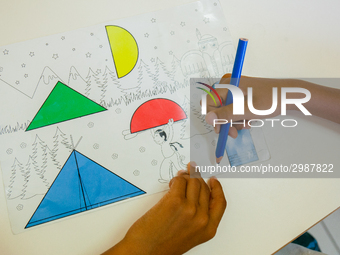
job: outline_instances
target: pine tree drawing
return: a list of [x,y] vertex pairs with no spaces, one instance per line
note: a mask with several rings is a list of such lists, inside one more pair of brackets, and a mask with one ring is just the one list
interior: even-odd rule
[[41,140],[38,135],[36,135],[34,143],[32,144],[33,148],[32,147],[33,152],[31,156],[32,160],[33,160],[32,164],[34,165],[34,170],[39,176],[39,177],[45,181],[43,178],[43,173],[45,172],[47,165],[47,146],[44,141]]
[[181,139],[187,139],[196,135],[204,135],[213,131],[213,127],[206,123],[205,119],[205,115],[202,115],[200,106],[199,105],[198,110],[192,102],[190,102],[186,97],[183,105],[183,109],[187,112],[187,108],[190,112],[187,116],[191,116],[189,118],[185,120],[182,124],[181,133]]
[[60,167],[54,163],[56,162],[54,161],[56,156],[54,152],[53,154],[53,151],[49,149],[48,145],[46,148],[47,154],[47,162],[46,164],[47,166],[43,174],[44,180],[45,178],[46,187],[49,188],[53,182],[55,178],[59,172],[60,171]]
[[27,180],[25,178],[25,173],[23,165],[15,158],[14,162],[11,169],[11,174],[9,187],[7,193],[8,200],[9,199],[13,199],[24,196],[25,190],[24,191]]
[[185,83],[185,77],[182,72],[180,62],[179,58],[178,60],[175,55],[173,55],[173,59],[171,65],[172,69],[172,73],[171,75],[173,80],[176,87],[183,87],[183,86]]
[[167,83],[172,80],[171,74],[167,69],[164,63],[158,58],[157,57],[155,64],[155,73],[153,78],[154,82],[154,86],[153,87],[156,91],[161,92],[165,92],[167,88],[168,85],[171,85]]
[[144,77],[144,72],[148,73],[147,74],[150,78],[152,77],[150,73],[150,69],[148,67],[144,62],[145,61],[141,60],[140,61],[138,68],[137,86],[138,89],[136,90],[141,90],[142,84],[145,78]]
[[125,89],[123,90],[125,103],[127,105],[131,102],[135,100],[139,100],[145,97],[149,97],[153,94],[150,88],[152,88],[152,87],[154,83],[153,77],[154,79],[154,75],[151,73],[150,68],[143,60],[140,60],[138,68],[137,86],[132,88]]
[[181,125],[181,129],[180,138],[182,139],[186,139],[190,138],[190,116],[191,112],[190,107],[190,101],[185,95],[184,101],[182,105],[182,107],[185,112],[187,116],[187,119],[183,120],[182,124]]
[[198,105],[197,109],[192,101],[190,106],[191,110],[190,117],[191,115],[192,124],[195,123],[195,129],[193,130],[197,131],[193,134],[190,134],[191,137],[195,135],[203,135],[211,132],[214,130],[212,126],[208,124],[205,120],[205,115],[202,115],[201,113],[201,109],[200,105]]
[[87,82],[83,79],[77,70],[73,65],[70,69],[69,77],[68,82],[67,84],[72,88],[78,92],[82,94],[85,94],[87,86]]
[[154,76],[151,72],[150,68],[142,59],[138,68],[138,79],[137,77],[138,86],[136,86],[142,90],[145,90],[152,87],[155,81],[154,80]]
[[[57,127],[55,135],[53,137],[53,147],[51,151],[51,155],[53,163],[59,171],[62,167],[64,163],[67,158],[65,158],[65,154],[69,154],[72,150],[72,147],[68,141],[66,134],[65,134]],[[67,148],[67,150],[64,149]]]
[[102,94],[101,100],[100,104],[106,104],[103,106],[111,107],[114,105],[119,105],[121,101],[121,98],[123,95],[122,89],[119,81],[115,73],[116,72],[113,72],[106,66],[103,76],[103,80],[101,88]]
[[25,180],[26,182],[24,186],[24,190],[25,192],[23,196],[23,199],[28,199],[35,196],[36,195],[41,195],[45,194],[47,190],[46,183],[42,178],[41,174],[35,170],[37,163],[30,155],[27,163],[26,166],[26,173]]
[[102,84],[99,77],[98,78],[98,74],[94,72],[93,71],[90,67],[89,70],[88,74],[86,78],[86,82],[87,84],[85,90],[85,96],[98,103],[100,103],[100,100],[102,92],[101,90]]
[[109,70],[107,66],[106,66],[102,79],[103,80],[101,86],[100,85],[101,95],[99,103],[102,105],[106,104],[105,103],[105,99],[107,99],[107,95],[106,94],[107,90],[106,89],[109,84],[108,83],[109,78],[106,76],[110,75],[111,71]]

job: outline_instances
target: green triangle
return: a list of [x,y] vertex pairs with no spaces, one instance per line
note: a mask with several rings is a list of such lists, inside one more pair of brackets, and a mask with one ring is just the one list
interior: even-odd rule
[[46,100],[43,104],[38,112],[26,130],[27,131],[54,124],[70,120],[92,114],[107,110],[105,108],[91,100],[69,87],[60,82],[58,82]]

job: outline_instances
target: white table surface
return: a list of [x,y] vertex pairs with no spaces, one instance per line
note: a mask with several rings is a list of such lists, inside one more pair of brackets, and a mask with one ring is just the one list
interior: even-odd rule
[[[240,36],[250,39],[243,74],[267,77],[339,77],[340,43],[340,2],[335,0],[316,1],[220,0],[235,44]],[[271,254],[340,206],[340,179],[221,179],[228,202],[228,207],[215,238],[209,242],[191,250],[187,254],[253,254]],[[164,193],[151,195],[115,206],[110,206],[80,216],[16,235],[12,234],[8,217],[2,180],[0,175],[0,253],[5,255],[20,254],[64,254],[99,254],[113,245],[121,239],[131,224],[158,201]],[[132,1],[102,0],[0,0],[0,46],[58,33],[143,13],[167,8],[191,2],[191,0],[164,0]],[[301,118],[296,113],[295,118],[304,123],[308,123],[310,127],[307,131],[297,128],[287,136],[282,136],[276,129],[264,128],[265,135],[271,154],[271,160],[267,163],[280,164],[289,157],[289,162],[312,161],[319,163],[336,162],[339,166],[340,138],[340,125],[318,119],[311,121]],[[340,87],[333,83],[331,86]]]

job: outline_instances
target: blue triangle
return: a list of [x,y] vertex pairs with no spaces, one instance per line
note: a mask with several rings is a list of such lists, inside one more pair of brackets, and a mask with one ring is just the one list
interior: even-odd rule
[[78,152],[74,150],[71,154],[46,194],[42,200],[31,218],[25,228],[27,228],[79,213],[84,211],[109,204],[140,195],[145,194],[145,192],[107,169]]

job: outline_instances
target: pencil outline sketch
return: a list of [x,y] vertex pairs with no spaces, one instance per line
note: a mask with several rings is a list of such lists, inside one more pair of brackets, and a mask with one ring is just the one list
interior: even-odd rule
[[152,136],[155,143],[161,146],[161,150],[163,157],[163,159],[160,165],[159,172],[161,178],[157,180],[161,183],[167,183],[174,177],[176,172],[182,169],[185,169],[186,165],[182,162],[182,158],[179,152],[179,148],[183,148],[182,144],[178,142],[173,142],[174,132],[173,126],[174,120],[169,118],[168,124],[160,128],[156,127],[150,130]]

